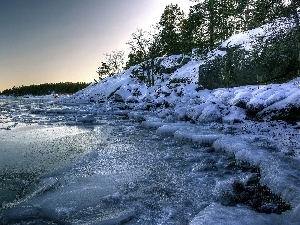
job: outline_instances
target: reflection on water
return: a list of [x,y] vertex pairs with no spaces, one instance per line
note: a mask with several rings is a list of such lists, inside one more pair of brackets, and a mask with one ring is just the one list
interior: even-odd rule
[[72,127],[62,126],[54,127],[39,125],[28,126],[14,129],[9,131],[1,131],[0,148],[1,159],[0,160],[0,175],[10,174],[12,173],[16,174],[20,172],[30,173],[33,172],[37,174],[56,168],[61,164],[78,156],[78,155],[87,153],[97,144],[98,140],[93,131],[89,131],[86,129],[80,129],[77,127]]
[[[47,99],[0,99],[0,169],[0,205],[23,197],[27,192],[32,182],[40,176],[72,162],[93,150],[96,146],[105,145],[105,132],[95,128],[94,126],[67,126],[61,122],[57,115],[47,115],[46,112],[53,107]],[[75,115],[65,115],[65,121],[68,117],[73,118]],[[33,114],[32,112],[40,109],[40,113]]]

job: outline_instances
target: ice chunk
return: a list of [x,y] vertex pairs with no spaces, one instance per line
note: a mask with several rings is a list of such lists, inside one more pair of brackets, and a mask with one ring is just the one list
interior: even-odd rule
[[164,122],[162,121],[152,121],[146,120],[148,121],[144,121],[141,123],[143,127],[150,128],[158,128],[164,125]]
[[222,134],[193,134],[191,138],[193,142],[194,142],[203,146],[211,146],[215,141],[223,136]]
[[160,135],[174,135],[175,132],[180,129],[184,127],[192,126],[190,125],[192,124],[184,123],[175,123],[173,124],[166,124],[162,126],[161,126],[157,129],[156,133]]
[[[195,126],[189,125],[191,126],[182,126],[174,132],[174,138],[179,140],[186,141],[190,141],[198,144],[204,146],[211,146],[215,141],[223,136],[224,135],[219,132],[221,131],[209,129],[207,127],[203,126]],[[164,129],[163,127],[162,130]]]
[[89,115],[77,116],[77,122],[88,123],[92,123],[96,121],[94,120],[96,120],[94,115],[90,114]]
[[256,145],[255,146],[255,142],[251,143],[250,139],[250,135],[237,135],[235,136],[227,135],[215,141],[213,145],[216,150],[229,152],[234,154],[237,160],[249,162],[251,164],[260,168],[261,172],[261,178],[260,182],[266,185],[270,188],[272,192],[282,197],[284,201],[291,204],[292,208],[296,208],[300,202],[300,189],[299,191],[300,181],[299,162],[295,159],[280,156],[266,148],[262,148]]
[[213,203],[199,213],[190,223],[190,225],[242,225],[240,224],[247,225],[251,225],[255,224],[260,225],[278,225],[287,224],[283,218],[276,214],[264,214],[258,213],[252,210],[242,207],[230,207],[219,205],[221,204]]
[[231,106],[229,109],[229,114],[223,116],[222,121],[224,123],[232,124],[244,121],[246,117],[246,110],[235,106]]
[[242,90],[238,90],[234,92],[234,96],[235,95],[233,99],[231,100],[231,104],[234,106],[239,106],[237,107],[245,108],[247,103],[249,102],[252,97],[252,94],[248,92],[243,89]]
[[132,211],[123,212],[118,215],[112,215],[112,218],[107,218],[101,221],[98,221],[90,224],[99,225],[110,225],[121,224],[126,221],[133,217],[135,215],[135,211],[132,210]]
[[218,121],[220,121],[222,117],[221,115],[220,108],[215,104],[210,104],[210,105],[204,108],[197,120],[202,123],[208,123]]

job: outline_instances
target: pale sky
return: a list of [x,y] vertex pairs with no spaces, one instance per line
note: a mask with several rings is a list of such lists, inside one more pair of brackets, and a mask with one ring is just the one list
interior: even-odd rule
[[128,50],[126,43],[134,32],[139,28],[150,31],[150,26],[158,22],[165,6],[172,3],[177,4],[187,13],[191,3],[187,0],[0,0],[0,91],[15,86],[60,82],[90,82],[99,77],[96,71],[104,57],[104,53],[109,53],[115,50]]

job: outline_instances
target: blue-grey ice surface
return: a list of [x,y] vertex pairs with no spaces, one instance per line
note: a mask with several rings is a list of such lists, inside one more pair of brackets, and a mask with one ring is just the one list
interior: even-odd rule
[[[255,173],[251,167],[244,169],[235,164],[236,157],[227,150],[239,155],[238,151],[244,148],[251,148],[250,144],[263,145],[267,141],[249,135],[237,140],[217,125],[197,125],[183,122],[171,123],[149,115],[136,113],[128,114],[119,112],[115,115],[99,113],[90,105],[78,105],[68,106],[51,104],[47,101],[15,100],[1,100],[1,147],[0,198],[2,206],[0,213],[1,224],[113,224],[123,223],[129,225],[136,224],[249,224],[298,224],[299,209],[289,210],[281,215],[259,213],[244,204],[231,204],[232,184],[237,181],[246,183]],[[290,192],[286,193],[287,201],[292,195],[298,203],[297,188],[290,185]],[[280,183],[285,175],[278,174],[278,184],[271,184],[277,186],[279,194],[284,186]],[[271,167],[265,166],[263,172],[272,174],[274,170],[272,163],[268,162]],[[250,159],[260,166],[257,154],[250,154]],[[141,123],[137,122],[140,116],[147,120]],[[270,183],[265,175],[265,183]],[[9,123],[15,126],[6,127]],[[228,127],[230,134],[233,128]],[[268,153],[260,153],[266,157]]]
[[[244,49],[250,55],[257,37],[267,40],[272,34],[269,28],[273,23],[232,36],[204,57],[193,53],[189,56],[177,55],[153,59],[154,65],[174,72],[155,74],[154,84],[150,87],[136,78],[135,72],[143,68],[142,64],[136,65],[120,73],[89,86],[71,96],[64,96],[58,100],[42,98],[16,99],[0,99],[0,166],[0,224],[127,224],[147,224],[236,225],[245,224],[300,225],[300,124],[298,112],[300,108],[300,78],[281,84],[256,85],[210,90],[198,90],[199,69],[205,62],[226,54],[224,46],[234,46]],[[295,24],[289,18],[276,19],[276,26],[281,32],[291,29]],[[182,59],[189,59],[188,63],[181,65]],[[293,124],[278,120],[278,118],[293,122]]]

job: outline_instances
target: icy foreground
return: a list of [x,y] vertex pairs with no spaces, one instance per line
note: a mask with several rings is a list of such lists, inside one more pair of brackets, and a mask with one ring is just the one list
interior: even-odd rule
[[[228,89],[206,90],[197,91],[195,83],[185,84],[179,83],[175,85],[167,82],[181,75],[195,77],[197,73],[197,67],[201,62],[192,61],[170,74],[164,74],[162,79],[157,79],[155,86],[149,88],[138,82],[130,76],[132,68],[101,83],[92,85],[71,97],[62,101],[69,104],[92,103],[98,113],[109,112],[121,115],[125,115],[134,120],[141,121],[144,127],[157,129],[157,134],[173,136],[176,140],[187,141],[206,146],[213,146],[215,151],[233,154],[237,162],[247,162],[251,165],[260,168],[260,183],[267,186],[274,193],[281,197],[283,201],[291,205],[292,209],[280,215],[272,214],[259,214],[251,209],[230,207],[225,204],[214,203],[203,210],[191,221],[191,225],[207,224],[299,224],[300,216],[300,136],[299,132],[300,106],[300,95],[299,78],[284,84],[259,85],[232,88]],[[207,125],[209,132],[204,131],[203,125]],[[164,59],[172,63],[173,58]]]
[[[237,162],[246,162],[260,169],[260,183],[267,186],[274,193],[281,197],[283,201],[291,205],[292,209],[280,215],[270,214],[258,214],[250,209],[242,208],[228,208],[228,202],[215,203],[208,206],[192,220],[191,225],[203,224],[299,224],[300,216],[300,137],[299,133],[300,123],[300,82],[299,78],[283,84],[256,85],[232,88],[222,88],[214,90],[197,90],[198,73],[199,67],[205,62],[201,58],[178,55],[165,58],[158,58],[155,63],[162,69],[163,73],[155,77],[153,86],[149,87],[132,75],[143,66],[137,65],[100,83],[91,85],[85,89],[66,99],[61,99],[61,102],[69,104],[94,104],[97,112],[110,112],[127,116],[131,119],[141,121],[143,126],[156,129],[157,135],[168,135],[182,141],[190,141],[197,144],[212,146],[215,151],[233,154]],[[264,35],[264,29],[259,28],[234,36],[220,46],[238,45],[247,50],[251,50],[251,37]],[[217,49],[207,54],[210,58],[227,53]],[[207,133],[203,127],[197,128],[198,125],[205,125],[209,128]],[[181,63],[188,58],[187,63]],[[142,74],[145,78],[148,74]]]
[[[25,191],[18,200],[11,201],[12,197],[5,195],[0,212],[0,222],[6,224],[116,224],[122,221],[129,225],[134,224],[231,224],[299,224],[299,133],[297,127],[284,122],[260,122],[245,120],[238,123],[193,123],[177,120],[169,116],[164,118],[157,115],[155,110],[122,110],[118,109],[123,103],[111,103],[107,112],[107,104],[100,104],[50,105],[39,103],[28,105],[20,102],[16,104],[2,104],[2,115],[1,144],[7,143],[10,151],[5,154],[12,154],[14,138],[9,139],[16,134],[21,135],[23,150],[17,150],[14,159],[19,157],[17,152],[23,152],[21,166],[29,170],[16,180],[9,176],[2,180],[1,192],[13,196],[16,189],[11,189],[20,183],[26,186]],[[264,191],[256,188],[258,182],[265,184],[291,206],[291,210],[268,194],[258,195]],[[59,163],[57,159],[64,159],[75,150],[79,152],[78,159],[63,166],[44,174],[53,164]],[[43,172],[22,164],[35,165],[29,162],[36,159],[38,163],[41,158],[46,162]],[[0,166],[9,167],[9,161],[4,159]],[[32,180],[32,171],[37,171],[37,178]],[[114,115],[121,115],[120,119],[109,118]],[[30,135],[38,137],[36,141],[29,138]],[[1,169],[1,177],[5,176],[6,171]],[[282,208],[284,212],[276,215]],[[4,189],[8,185],[9,193]],[[260,168],[259,172],[253,166]],[[57,149],[61,157],[57,156]],[[17,177],[18,171],[13,175]],[[46,141],[47,136],[51,141]]]
[[[238,204],[237,193],[233,193],[232,184],[237,182],[251,188],[254,181],[258,179],[257,174],[251,167],[235,165],[234,157],[219,150],[214,150],[210,145],[226,135],[216,124],[207,126],[182,122],[172,123],[142,114],[135,113],[128,115],[134,120],[123,119],[116,121],[95,112],[98,108],[92,105],[70,106],[50,106],[35,105],[30,109],[31,113],[27,114],[24,106],[22,112],[10,109],[14,121],[19,124],[9,130],[0,130],[5,143],[11,145],[14,140],[8,140],[11,135],[21,136],[23,150],[17,148],[17,152],[22,153],[19,164],[25,168],[13,167],[29,175],[32,171],[41,172],[31,167],[35,166],[46,171],[61,158],[66,159],[75,149],[86,151],[85,155],[69,164],[35,179],[23,175],[16,180],[8,177],[0,183],[8,186],[11,191],[6,193],[12,195],[17,183],[30,184],[26,194],[19,200],[10,202],[6,195],[1,196],[3,210],[0,210],[1,223],[6,224],[116,224],[121,221],[128,221],[124,224],[242,224],[250,224],[254,222],[258,224],[291,224],[297,218],[291,210],[282,215],[258,213],[244,204]],[[7,172],[4,168],[9,168],[9,161],[1,158],[1,177]],[[142,129],[133,121],[148,118],[140,124],[144,127],[159,127],[155,130]],[[277,210],[275,204],[265,202],[261,207],[272,210]],[[82,122],[81,118],[91,118],[93,114],[94,121]],[[19,155],[11,150],[5,154],[15,154],[13,158],[17,159]],[[40,159],[44,162],[46,168],[39,166]],[[33,140],[29,135],[39,136]],[[1,185],[0,193],[5,193]],[[15,177],[18,171],[14,171]],[[50,140],[45,139],[50,136]]]
[[[201,58],[179,55],[163,58],[158,58],[155,62],[164,72],[154,77],[154,85],[149,87],[144,83],[139,81],[133,74],[140,70],[142,66],[138,65],[96,84],[94,84],[68,98],[61,99],[59,103],[72,104],[93,104],[97,113],[112,113],[125,116],[136,121],[141,121],[144,127],[155,129],[158,135],[173,136],[176,140],[187,141],[202,145],[212,146],[215,151],[228,153],[234,155],[236,161],[242,163],[246,162],[260,169],[260,183],[267,186],[274,193],[281,197],[283,201],[291,205],[292,210],[279,215],[258,214],[250,209],[242,208],[237,209],[228,208],[224,202],[220,204],[216,203],[207,207],[192,220],[191,224],[299,224],[300,218],[300,137],[299,133],[300,123],[300,77],[284,84],[253,85],[231,88],[221,88],[213,90],[197,90],[198,73],[199,67],[205,62]],[[220,46],[239,44],[243,48],[251,50],[250,37],[263,35],[263,29],[257,29],[234,36]],[[209,58],[227,53],[220,50],[216,50],[209,53]],[[207,133],[203,127],[196,128],[204,125],[209,128]],[[146,72],[142,72],[141,76],[147,76]],[[246,215],[247,219],[238,215]],[[181,63],[188,58],[187,63]]]
[[[50,105],[40,103],[32,104],[11,104],[3,103],[0,128],[3,146],[9,149],[7,159],[11,158],[10,154],[18,155],[12,151],[15,140],[9,140],[15,133],[22,137],[29,134],[38,135],[41,141],[27,143],[25,137],[23,141],[26,150],[20,166],[28,169],[28,173],[33,169],[24,165],[41,148],[32,148],[33,145],[43,145],[43,151],[39,159],[45,160],[45,151],[49,161],[43,171],[38,171],[37,178],[23,178],[16,181],[20,183],[34,183],[16,200],[9,196],[4,198],[0,212],[0,222],[6,224],[112,224],[124,223],[128,225],[139,224],[151,225],[156,224],[225,225],[255,224],[260,225],[298,225],[300,220],[300,78],[282,84],[256,85],[232,88],[222,88],[214,90],[198,90],[198,69],[205,61],[195,56],[178,55],[165,58],[156,58],[155,63],[164,71],[155,77],[153,86],[149,87],[132,75],[143,66],[138,65],[96,84],[92,84],[83,90],[69,97],[64,97]],[[263,34],[263,29],[258,28],[235,36],[223,43],[224,46],[238,44],[251,51],[250,37]],[[68,159],[68,163],[56,170],[48,171],[59,164],[59,157]],[[227,53],[220,50],[209,52],[209,58]],[[10,187],[15,185],[10,177],[2,182]],[[59,149],[61,155],[52,154],[51,150],[53,146]],[[3,169],[14,163],[4,159]],[[49,144],[42,141],[51,134]],[[74,149],[78,154],[77,158],[70,154]]]

